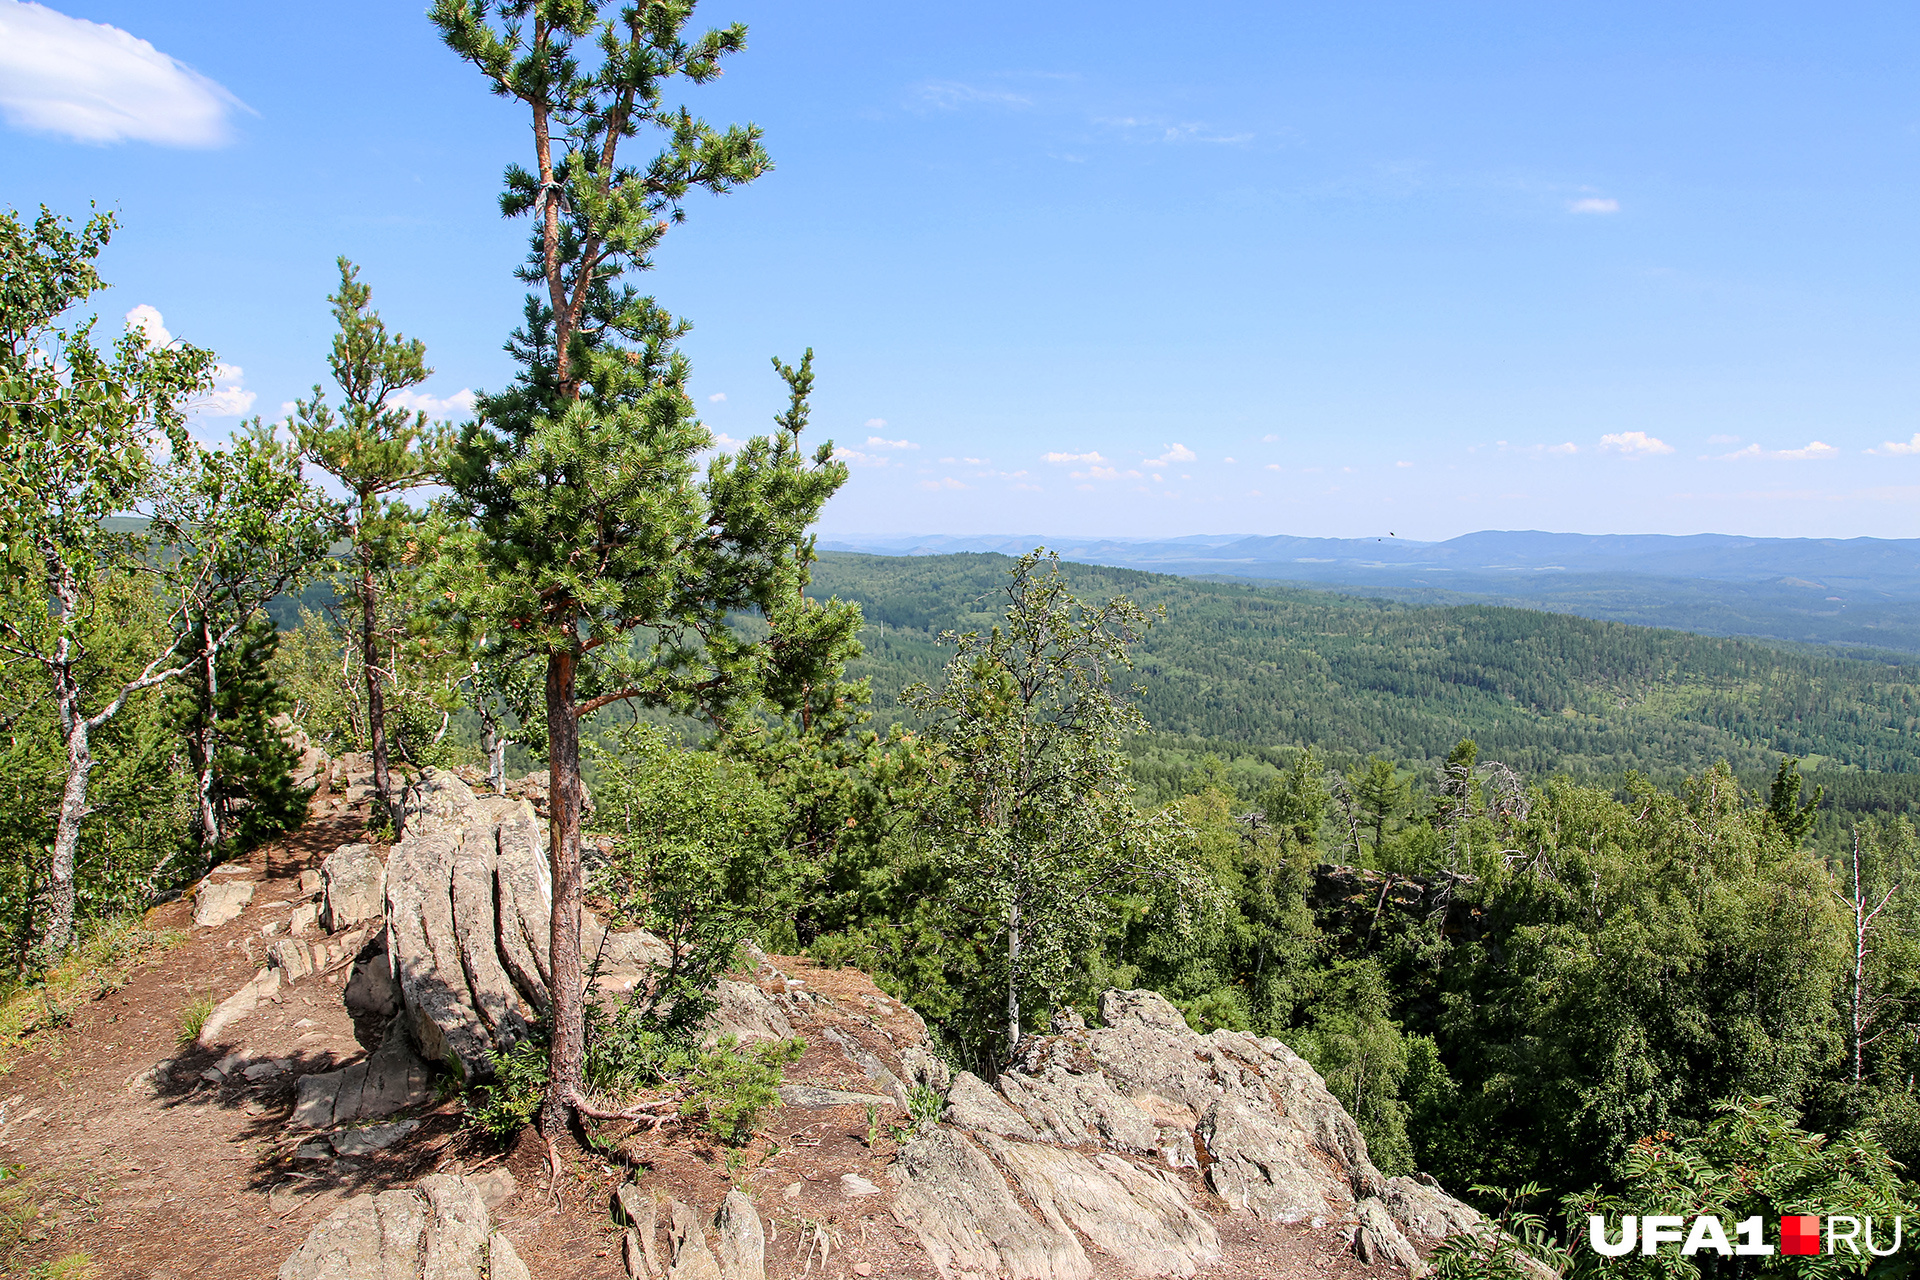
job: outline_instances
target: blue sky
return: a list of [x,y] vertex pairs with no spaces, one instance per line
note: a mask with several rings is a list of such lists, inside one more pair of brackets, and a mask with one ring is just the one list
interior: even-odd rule
[[[829,533],[1018,531],[1148,536],[1227,532],[1442,538],[1480,528],[1905,537],[1920,535],[1920,259],[1920,13],[1910,6],[1413,4],[814,4],[703,0],[701,21],[749,23],[749,50],[688,101],[711,120],[760,123],[777,171],[727,198],[701,201],[667,239],[648,287],[696,326],[686,343],[705,420],[731,439],[765,429],[780,400],[768,357],[817,350],[816,427],[848,449],[854,478],[828,511]],[[152,308],[170,333],[216,349],[230,369],[200,431],[231,430],[240,409],[269,416],[322,376],[334,255],[358,260],[388,321],[429,343],[435,407],[505,382],[524,233],[494,207],[501,167],[530,153],[527,125],[438,44],[419,4],[0,3],[0,203],[83,214],[90,199],[121,214],[104,314]]]

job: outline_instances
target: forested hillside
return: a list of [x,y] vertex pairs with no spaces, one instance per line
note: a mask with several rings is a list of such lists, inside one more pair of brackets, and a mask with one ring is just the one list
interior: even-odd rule
[[[1801,757],[1810,771],[1837,768],[1903,773],[1920,768],[1911,744],[1920,722],[1920,668],[1768,648],[1762,644],[1491,606],[1418,607],[1316,592],[1198,581],[1140,571],[1069,565],[1064,570],[1082,596],[1124,593],[1167,614],[1138,648],[1139,705],[1155,731],[1261,746],[1313,745],[1341,757],[1381,753],[1405,760],[1436,762],[1462,737],[1474,737],[1484,754],[1530,774],[1696,773],[1723,759],[1738,770],[1769,770],[1781,754]],[[865,656],[851,671],[872,678],[878,720],[898,719],[901,688],[936,676],[948,652],[936,643],[939,632],[991,626],[992,594],[1011,562],[997,554],[884,558],[835,552],[817,566],[814,593],[859,601],[866,617]]]

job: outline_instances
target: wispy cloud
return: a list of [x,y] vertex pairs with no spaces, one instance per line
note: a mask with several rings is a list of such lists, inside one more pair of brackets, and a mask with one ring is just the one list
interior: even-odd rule
[[1600,447],[1636,457],[1664,455],[1674,453],[1674,447],[1642,430],[1607,434],[1600,437]]
[[215,147],[230,141],[229,112],[242,105],[229,91],[146,42],[114,26],[69,17],[39,4],[0,0],[0,112],[14,128],[94,144],[141,141],[176,147]]
[[1200,143],[1222,145],[1236,145],[1252,141],[1255,135],[1250,132],[1232,132],[1202,123],[1175,121],[1160,117],[1125,116],[1121,117],[1096,117],[1093,123],[1120,131],[1132,139],[1170,143]]
[[1169,467],[1175,463],[1191,462],[1197,460],[1197,455],[1184,445],[1176,442],[1165,446],[1163,454],[1154,458],[1143,459],[1141,466],[1162,468]]
[[1604,215],[1614,214],[1620,211],[1620,203],[1617,199],[1605,197],[1585,197],[1571,200],[1567,206],[1568,211],[1575,214]]
[[860,466],[884,467],[890,464],[887,456],[868,453],[843,446],[837,446],[833,454],[834,460]]
[[963,490],[970,487],[956,478],[948,476],[935,480],[920,481],[919,487],[924,490]]
[[978,86],[950,80],[927,81],[918,86],[917,97],[924,104],[941,110],[956,110],[966,106],[980,105],[1007,108],[1023,108],[1032,105],[1032,99],[1027,95],[1004,89]]
[[215,386],[212,391],[194,402],[193,407],[199,417],[242,417],[251,409],[257,398],[256,393],[243,387],[244,371],[240,366],[218,363],[213,370]]
[[1721,460],[1762,459],[1793,461],[1820,460],[1836,456],[1841,452],[1837,447],[1816,440],[1798,449],[1766,450],[1756,443],[1720,456]]
[[1906,456],[1920,454],[1920,432],[1916,432],[1909,442],[1887,441],[1877,448],[1866,450],[1871,454],[1883,456]]
[[1056,452],[1041,454],[1042,461],[1055,464],[1073,464],[1082,463],[1099,465],[1109,461],[1096,451],[1090,451],[1083,453]]
[[717,403],[727,401],[727,394],[723,392],[717,392],[706,397],[710,403]]
[[[920,445],[905,439],[895,440],[890,440],[877,436],[868,436],[866,443],[869,447],[896,450],[918,450]],[[878,425],[885,426],[884,421]]]
[[1707,444],[1715,445],[1737,444],[1741,442],[1741,436],[1726,434],[1715,434],[1707,438]]

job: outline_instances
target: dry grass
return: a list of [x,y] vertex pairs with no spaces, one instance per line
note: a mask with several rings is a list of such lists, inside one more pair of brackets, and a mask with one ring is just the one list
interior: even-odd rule
[[4,1075],[32,1036],[66,1027],[84,1003],[124,987],[134,966],[151,960],[184,940],[184,931],[149,929],[138,915],[102,923],[62,963],[31,981],[0,991],[0,1075]]

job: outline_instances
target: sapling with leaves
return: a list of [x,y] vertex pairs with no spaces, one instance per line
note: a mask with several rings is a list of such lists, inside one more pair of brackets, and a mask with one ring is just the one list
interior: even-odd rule
[[169,562],[153,554],[146,533],[109,523],[109,518],[134,514],[153,498],[161,451],[187,452],[186,415],[193,398],[210,387],[214,355],[135,324],[107,351],[93,341],[94,316],[74,320],[74,310],[104,286],[94,264],[115,228],[111,214],[95,215],[79,230],[44,208],[30,227],[11,211],[0,215],[0,551],[12,591],[45,606],[0,615],[0,651],[43,672],[59,715],[65,780],[50,842],[41,948],[48,962],[64,955],[72,942],[76,900],[75,861],[94,765],[93,736],[138,694],[178,677],[189,665],[176,629],[130,677],[96,689],[88,684],[84,639],[97,585],[114,574],[169,573]]
[[221,695],[220,677],[228,645],[262,614],[267,603],[311,575],[330,542],[337,507],[302,478],[300,458],[256,420],[227,450],[209,450],[187,442],[164,473],[153,503],[152,536],[177,566],[175,592],[181,627],[180,649],[192,662],[192,754],[198,771],[199,868],[212,862],[223,835],[215,778],[221,714],[241,711]]
[[[580,1110],[585,1028],[581,990],[581,725],[595,710],[624,700],[702,716],[716,726],[755,703],[776,653],[731,631],[729,617],[746,611],[770,616],[793,596],[802,571],[794,550],[846,473],[824,443],[809,458],[791,430],[698,464],[713,442],[687,394],[688,363],[675,346],[687,326],[622,278],[645,267],[692,192],[724,193],[763,174],[769,166],[755,127],[712,128],[665,98],[674,83],[706,84],[745,42],[740,25],[688,37],[692,3],[609,6],[592,0],[436,0],[430,15],[449,47],[530,114],[534,167],[508,166],[500,210],[535,221],[522,279],[534,288],[509,348],[521,371],[507,391],[483,397],[450,469],[451,506],[473,524],[464,562],[471,572],[452,604],[468,634],[542,661],[550,796],[552,1023],[550,1081],[540,1123],[558,1172],[557,1139]],[[637,165],[623,147],[643,132],[664,134],[663,148]]]
[[1192,910],[1212,907],[1215,889],[1177,857],[1184,828],[1171,809],[1144,815],[1133,805],[1123,735],[1145,729],[1144,718],[1113,689],[1113,678],[1132,669],[1131,653],[1152,617],[1123,595],[1096,607],[1076,599],[1060,571],[1058,556],[1034,551],[1017,560],[1004,589],[1004,622],[989,630],[942,637],[958,647],[937,690],[920,683],[903,690],[902,700],[926,721],[928,736],[943,754],[919,826],[942,868],[953,903],[990,921],[1000,943],[987,969],[1004,1001],[1004,1049],[1011,1054],[1022,1040],[1022,1006],[1032,992],[1056,995],[1080,958],[1090,952],[1117,915],[1117,895],[1149,889],[1166,908],[1166,926],[1179,930]]
[[391,801],[386,686],[394,680],[403,625],[381,611],[390,576],[421,567],[407,552],[420,546],[420,516],[401,495],[437,480],[450,448],[450,432],[402,399],[402,393],[425,382],[432,372],[425,362],[425,343],[390,331],[371,305],[371,288],[359,279],[358,268],[344,257],[339,259],[340,286],[330,298],[337,327],[327,362],[341,396],[338,410],[327,402],[324,390],[316,384],[311,400],[297,400],[288,424],[303,456],[341,482],[349,497],[341,528],[349,543],[349,592],[358,613],[355,629],[366,693],[366,733],[373,773],[376,813],[386,813]]

